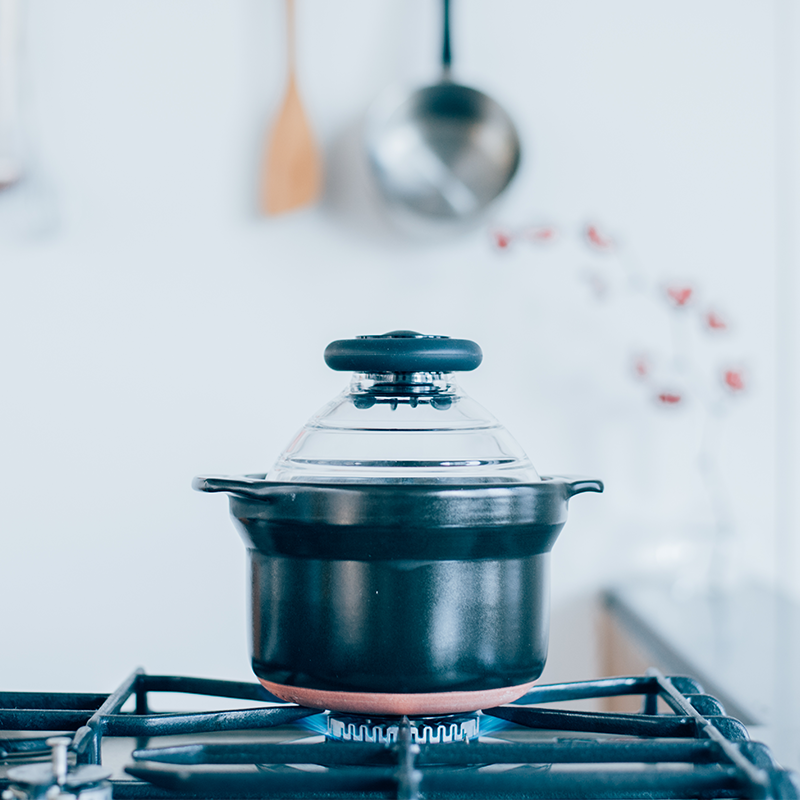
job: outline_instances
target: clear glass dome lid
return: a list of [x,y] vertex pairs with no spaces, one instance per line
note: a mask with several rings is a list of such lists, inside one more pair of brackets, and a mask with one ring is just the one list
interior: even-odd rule
[[521,447],[488,411],[465,394],[455,382],[454,372],[473,370],[482,362],[482,352],[475,342],[407,331],[393,331],[386,334],[332,342],[325,351],[325,362],[334,370],[354,372],[348,388],[314,415],[289,444],[267,476],[267,480],[306,483],[354,482],[361,483],[483,483],[536,482],[540,478]]

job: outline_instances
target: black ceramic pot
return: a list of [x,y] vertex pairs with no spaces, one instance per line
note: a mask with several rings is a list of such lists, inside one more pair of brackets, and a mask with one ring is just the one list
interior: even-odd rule
[[257,676],[274,695],[311,707],[371,714],[440,714],[473,710],[511,701],[524,694],[542,671],[546,660],[549,622],[549,553],[567,518],[568,500],[577,493],[603,490],[600,480],[552,477],[529,483],[456,485],[308,484],[267,481],[262,475],[241,478],[203,477],[195,479],[196,490],[229,493],[231,513],[248,548],[252,595],[252,665]]

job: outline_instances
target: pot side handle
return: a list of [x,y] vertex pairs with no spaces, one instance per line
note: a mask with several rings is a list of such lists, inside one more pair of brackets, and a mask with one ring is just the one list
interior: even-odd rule
[[567,499],[584,492],[593,492],[602,493],[604,490],[604,484],[601,480],[582,476],[553,476],[552,480],[560,481],[564,483],[567,493]]
[[196,476],[192,481],[192,488],[197,491],[210,492],[210,493],[221,492],[229,493],[257,500],[266,500],[270,490],[265,486],[263,476],[256,478],[234,478],[222,476]]

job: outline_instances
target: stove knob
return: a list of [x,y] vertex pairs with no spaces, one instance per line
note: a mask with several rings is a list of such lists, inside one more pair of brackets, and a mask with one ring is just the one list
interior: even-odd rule
[[46,744],[51,748],[51,760],[53,775],[58,786],[63,786],[66,780],[68,772],[68,748],[71,743],[71,739],[64,737],[51,737],[46,740]]
[[108,779],[111,775],[111,771],[99,765],[78,766],[70,771],[68,760],[68,749],[72,740],[66,737],[53,737],[45,741],[51,748],[51,762],[25,765],[9,769],[7,775],[11,786],[0,795],[0,800],[112,800],[112,786]]

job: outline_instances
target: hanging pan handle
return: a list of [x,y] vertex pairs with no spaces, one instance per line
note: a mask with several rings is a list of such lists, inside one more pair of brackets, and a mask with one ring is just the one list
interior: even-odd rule
[[452,59],[450,25],[450,0],[443,0],[443,36],[442,63],[444,78],[448,79],[450,75]]

